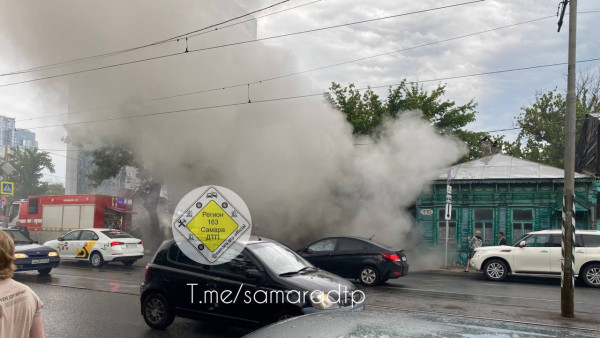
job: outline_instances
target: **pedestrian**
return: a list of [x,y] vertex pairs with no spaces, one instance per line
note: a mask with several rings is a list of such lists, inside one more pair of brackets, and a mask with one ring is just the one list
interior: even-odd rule
[[469,242],[471,247],[470,250],[467,263],[466,268],[463,272],[469,272],[469,267],[473,256],[475,251],[474,250],[482,246],[481,230],[476,230],[475,232],[475,236],[472,238],[468,236],[467,239]]
[[504,236],[504,233],[503,232],[499,232],[498,235],[499,240],[497,245],[499,246],[506,245],[506,240]]
[[14,240],[6,233],[0,230],[0,337],[23,338],[45,338],[42,316],[42,310],[43,304],[39,297],[27,286],[12,279],[13,273],[16,267],[13,263],[15,253]]

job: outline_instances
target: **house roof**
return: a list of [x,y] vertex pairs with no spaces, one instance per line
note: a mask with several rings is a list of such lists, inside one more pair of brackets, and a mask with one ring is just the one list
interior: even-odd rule
[[[503,154],[495,154],[471,161],[463,163],[450,167],[452,180],[485,180],[508,179],[564,179],[564,170],[530,161],[517,158]],[[436,178],[439,180],[447,180],[447,168]],[[575,173],[575,178],[589,178],[591,176]]]

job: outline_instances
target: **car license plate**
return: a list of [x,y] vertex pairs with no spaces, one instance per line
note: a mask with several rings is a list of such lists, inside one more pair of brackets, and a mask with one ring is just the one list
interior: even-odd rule
[[133,248],[137,247],[137,244],[126,244],[126,248]]
[[33,261],[32,259],[32,264],[38,264],[49,263],[49,259],[34,259]]

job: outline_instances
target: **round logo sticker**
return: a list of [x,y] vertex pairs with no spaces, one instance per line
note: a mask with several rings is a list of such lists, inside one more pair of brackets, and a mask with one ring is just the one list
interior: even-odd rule
[[250,237],[252,225],[249,209],[241,198],[234,192],[226,188],[218,186],[205,186],[193,190],[184,196],[178,204],[173,216],[172,229],[174,238],[181,251],[189,258],[201,264],[214,265],[225,263],[233,259],[244,249],[245,243]]

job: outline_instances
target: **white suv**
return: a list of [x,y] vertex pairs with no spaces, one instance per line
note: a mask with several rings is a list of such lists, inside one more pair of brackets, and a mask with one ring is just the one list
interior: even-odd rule
[[[506,278],[508,274],[519,275],[560,276],[562,259],[561,246],[561,230],[546,230],[544,231],[530,232],[517,241],[511,246],[489,246],[476,249],[474,256],[471,261],[471,266],[477,270],[483,270],[485,276],[488,280],[500,281]],[[600,231],[592,230],[576,230],[575,257],[575,274],[587,285],[593,287],[600,287]]]

